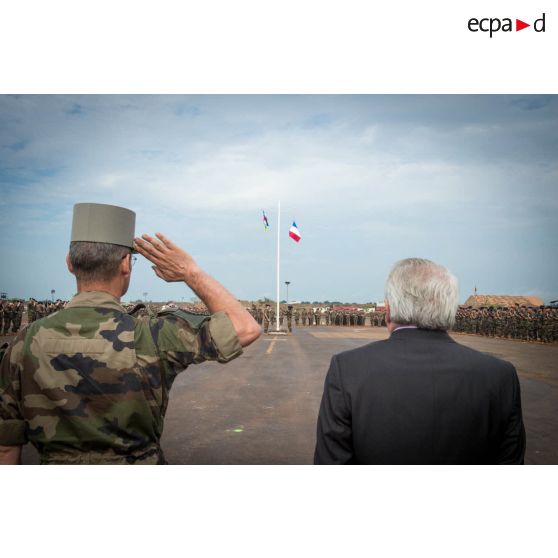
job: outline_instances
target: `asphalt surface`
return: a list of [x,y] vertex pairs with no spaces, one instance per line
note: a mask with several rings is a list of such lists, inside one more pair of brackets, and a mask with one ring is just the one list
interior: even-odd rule
[[[244,355],[229,364],[207,363],[191,367],[177,377],[171,393],[162,445],[169,464],[311,464],[313,457],[316,421],[325,377],[331,355],[387,337],[387,328],[355,328],[315,326],[296,329],[292,335],[279,337],[265,335],[253,345],[245,349]],[[452,334],[458,342],[512,362],[517,369],[521,384],[524,419],[527,433],[526,464],[558,464],[558,344],[548,345],[459,334]],[[36,451],[28,444],[24,449],[24,463],[37,463]]]

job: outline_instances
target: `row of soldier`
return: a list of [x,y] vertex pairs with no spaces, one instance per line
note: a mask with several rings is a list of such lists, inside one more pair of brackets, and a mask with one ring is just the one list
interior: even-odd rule
[[[24,300],[16,299],[14,300],[0,300],[0,332],[4,335],[16,334],[21,327],[25,308]],[[52,301],[47,300],[43,301],[38,301],[31,297],[27,305],[27,319],[29,323],[42,318],[53,313],[64,307],[65,303],[63,300]]]
[[[535,307],[515,306],[513,307],[459,307],[453,331],[495,337],[550,343],[558,341],[558,308],[546,306]],[[292,332],[292,321],[297,326],[333,325],[338,326],[385,326],[385,312],[381,310],[366,312],[354,309],[308,308],[304,307],[300,309],[290,305],[286,308],[280,306],[279,323],[281,328],[286,317],[288,330]],[[266,332],[276,324],[276,312],[274,307],[269,304],[257,307],[254,303],[249,310]]]
[[[299,309],[289,305],[285,308],[280,306],[279,313],[279,326],[282,327],[286,317],[288,332],[292,331],[292,321],[297,327],[302,326],[334,325],[341,326],[374,326],[378,327],[385,326],[385,313],[381,311],[366,313],[362,311],[348,310],[336,310],[328,308],[308,308],[304,307]],[[260,306],[252,305],[249,311],[259,324],[263,326],[265,332],[276,323],[277,316],[276,311],[270,304]]]
[[545,343],[551,343],[558,340],[558,308],[546,306],[535,307],[517,306],[510,307],[460,307],[457,313],[454,331],[491,337],[507,338],[528,341],[537,341]]
[[0,330],[3,335],[8,335],[11,333],[15,334],[20,329],[24,310],[24,302],[21,300],[0,300]]
[[[537,307],[513,306],[515,307],[459,307],[454,328],[455,332],[495,337],[552,343],[558,340],[558,308],[545,306]],[[368,326],[377,327],[385,326],[385,312],[378,310],[370,312],[354,309],[337,309],[318,307],[304,307],[300,308],[290,305],[280,307],[279,324],[281,329],[286,318],[288,332],[292,331],[293,322],[296,327],[305,327],[323,325],[358,327]],[[0,300],[0,332],[4,335],[15,334],[21,327],[25,305],[23,300]],[[31,297],[27,305],[27,314],[29,323],[42,318],[64,307],[65,301],[38,301]],[[276,321],[275,307],[270,304],[257,306],[253,304],[248,310],[265,331],[274,328]],[[202,305],[198,308],[190,304],[185,310],[196,313],[206,313],[207,309]]]

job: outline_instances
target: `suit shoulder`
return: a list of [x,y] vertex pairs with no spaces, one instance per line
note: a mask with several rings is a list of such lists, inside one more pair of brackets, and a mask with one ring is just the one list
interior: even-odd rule
[[389,339],[384,339],[386,340],[374,341],[363,346],[352,349],[335,354],[333,356],[338,362],[349,363],[353,361],[360,361],[364,358],[368,358],[388,352],[390,349]]
[[474,362],[485,367],[488,367],[495,370],[499,370],[503,373],[515,373],[515,368],[512,363],[509,362],[489,353],[485,353],[456,342],[454,345],[455,349],[459,354],[470,362]]

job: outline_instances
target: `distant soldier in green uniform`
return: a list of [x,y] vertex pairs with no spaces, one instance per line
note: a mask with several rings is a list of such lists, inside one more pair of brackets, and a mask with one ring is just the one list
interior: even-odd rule
[[46,316],[46,312],[44,304],[41,302],[39,302],[36,306],[36,319],[40,319]]
[[301,312],[302,327],[306,325],[307,313],[307,309],[305,308],[303,308]]
[[321,321],[321,313],[320,308],[316,308],[313,313],[314,321],[314,325],[316,326],[320,325]]
[[[0,463],[19,463],[23,444],[30,441],[40,453],[41,463],[157,464],[165,462],[160,445],[169,391],[177,374],[190,365],[209,360],[225,363],[240,355],[243,347],[260,336],[260,328],[246,310],[225,288],[199,268],[190,255],[161,234],[134,239],[135,213],[121,208],[96,204],[77,204],[74,209],[71,246],[67,261],[69,270],[76,276],[78,293],[63,310],[30,324],[18,334],[0,363]],[[138,319],[126,313],[119,300],[127,291],[131,277],[133,248],[149,260],[156,275],[167,282],[185,282],[207,306],[212,316],[200,316],[180,311],[170,311],[151,319]]]
[[385,311],[382,311],[380,314],[380,326],[382,327],[386,327],[386,315]]
[[13,303],[11,301],[4,305],[4,318],[3,331],[3,335],[8,335],[10,327],[13,321],[14,311]]
[[292,333],[292,324],[293,310],[293,306],[289,305],[286,312],[287,322],[288,331]]
[[537,337],[538,321],[535,309],[531,307],[528,310],[529,330],[528,339],[531,341],[536,341]]
[[300,317],[300,313],[298,309],[297,307],[293,312],[295,321],[295,326],[298,327],[299,325]]
[[554,333],[556,325],[556,309],[551,307],[545,307],[544,312],[543,318],[544,322],[544,337],[543,341],[547,343],[551,343],[555,341]]
[[31,323],[36,320],[36,302],[34,298],[30,298],[27,308],[28,323]]
[[271,308],[269,304],[264,305],[263,314],[263,322],[264,332],[267,333],[269,329],[271,321]]
[[24,309],[24,305],[21,300],[17,300],[14,305],[13,312],[12,329],[12,333],[16,333],[20,330],[23,314]]
[[256,320],[257,316],[257,309],[254,303],[253,302],[248,310],[252,317]]
[[554,342],[558,341],[558,308],[552,308],[551,316],[552,316],[551,320],[552,324],[551,331],[551,341],[549,342]]

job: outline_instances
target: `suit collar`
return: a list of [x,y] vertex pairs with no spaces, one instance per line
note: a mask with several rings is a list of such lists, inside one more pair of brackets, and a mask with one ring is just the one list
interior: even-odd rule
[[398,341],[403,341],[411,339],[414,340],[435,341],[454,343],[455,342],[446,331],[438,330],[432,330],[417,328],[401,328],[391,333],[389,340]]

